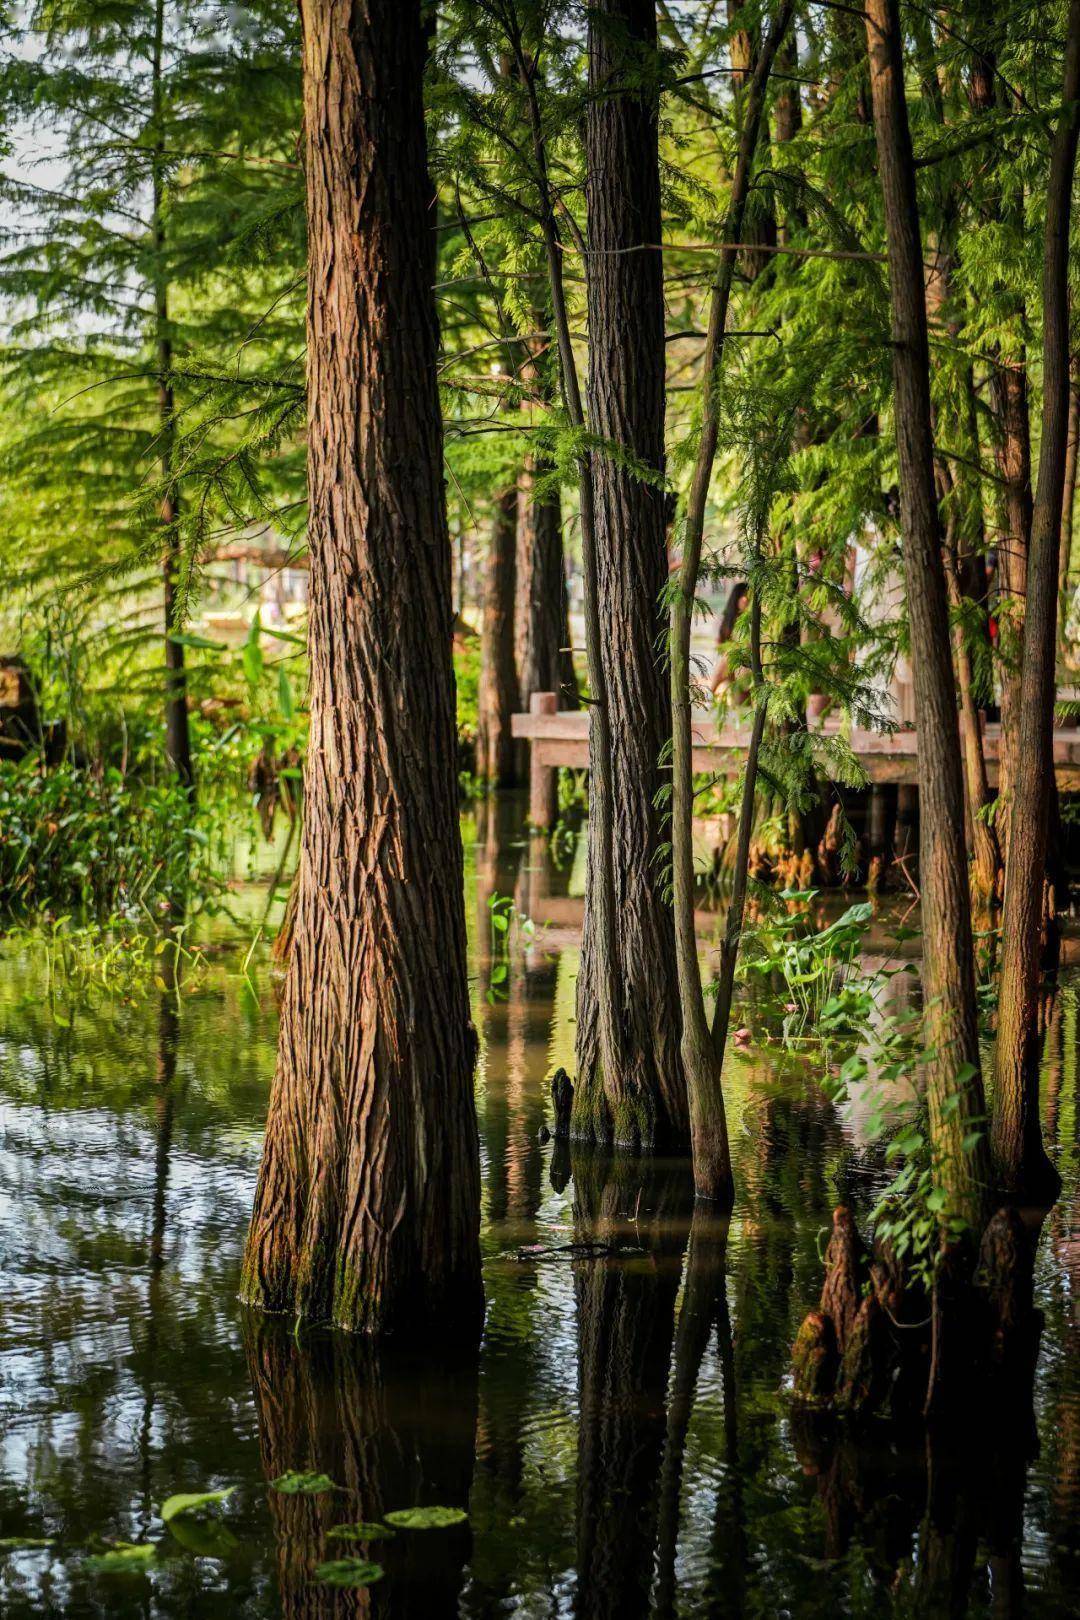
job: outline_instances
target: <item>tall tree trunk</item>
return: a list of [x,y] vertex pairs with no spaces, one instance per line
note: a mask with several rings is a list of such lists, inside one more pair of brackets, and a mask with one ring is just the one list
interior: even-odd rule
[[1064,643],[1070,604],[1070,582],[1072,567],[1072,549],[1078,464],[1080,460],[1080,356],[1073,355],[1070,372],[1069,413],[1067,445],[1062,506],[1062,522],[1059,573],[1059,639]]
[[[577,1076],[572,1127],[576,1137],[648,1149],[688,1143],[688,1111],[679,1047],[679,1008],[671,909],[662,896],[658,856],[662,838],[657,796],[665,779],[660,762],[671,731],[658,652],[666,632],[667,548],[663,481],[665,349],[660,204],[656,94],[634,87],[634,75],[648,74],[656,43],[654,0],[602,0],[589,13],[590,98],[585,131],[588,211],[589,425],[594,437],[615,450],[595,449],[592,460],[602,658],[612,739],[612,867],[614,876],[621,1056],[617,1072],[605,1067],[600,1050],[596,981],[601,943],[587,903],[577,1007]],[[596,894],[604,828],[590,817],[588,897]],[[626,467],[629,458],[650,471],[649,482]]]
[[1043,410],[1038,481],[1032,518],[1016,770],[1007,861],[998,1029],[995,1058],[994,1152],[999,1176],[1007,1191],[1055,1195],[1060,1184],[1044,1152],[1038,1109],[1038,993],[1049,809],[1053,785],[1052,740],[1056,653],[1058,570],[1069,412],[1069,318],[1068,259],[1080,92],[1080,0],[1070,0],[1061,113],[1053,139],[1047,188],[1043,283]]
[[[590,456],[583,442],[577,454],[580,527],[583,569],[586,655],[590,712],[589,757],[590,784],[588,876],[586,906],[595,935],[596,965],[592,981],[595,987],[599,1060],[604,1074],[619,1075],[623,1067],[614,871],[613,742],[599,601],[599,572],[593,474]],[[552,320],[559,356],[559,376],[563,402],[570,425],[583,438],[586,424],[564,286],[560,235],[556,217],[556,200],[549,180],[545,133],[538,94],[536,59],[527,52],[519,16],[511,9],[508,18],[517,73],[524,87],[552,310]]]
[[[996,427],[995,458],[1003,486],[1004,530],[998,545],[998,614],[1001,696],[1001,734],[998,793],[998,821],[1006,854],[1013,786],[1018,760],[1020,677],[1026,597],[1026,580],[1032,516],[1030,424],[1026,348],[1018,334],[1006,355],[995,345],[991,355],[990,400]],[[992,0],[975,0],[970,27],[974,49],[970,73],[969,97],[976,114],[993,111],[1001,105],[1003,90],[996,71],[995,29],[1001,26],[1001,13]],[[991,209],[1001,220],[1010,220],[1014,233],[1023,234],[1023,193],[1015,179]],[[1025,326],[1023,299],[1013,298],[1014,331],[1019,334]]]
[[888,242],[895,416],[899,465],[904,567],[908,600],[920,764],[920,837],[926,1049],[925,1071],[936,1176],[947,1195],[949,1211],[981,1229],[989,1162],[984,1138],[966,1153],[961,1145],[985,1115],[979,1060],[970,906],[964,832],[964,796],[934,467],[929,357],[922,249],[906,101],[898,0],[867,0],[866,31],[874,118]]
[[[1001,881],[1000,841],[986,813],[991,800],[982,733],[974,692],[971,654],[961,616],[965,579],[973,570],[964,567],[962,551],[982,549],[984,538],[981,512],[982,488],[962,464],[956,471],[945,453],[936,457],[937,488],[945,507],[945,569],[949,603],[957,618],[953,632],[955,669],[971,852],[971,887],[974,904],[984,915],[999,896]],[[958,345],[961,328],[958,312],[950,309],[958,250],[959,207],[955,188],[943,182],[939,187],[937,239],[929,253],[925,279],[925,295],[928,323],[943,322],[951,343]],[[946,131],[946,115],[929,19],[920,13],[913,18],[924,98],[939,129]],[[979,451],[972,376],[968,366],[960,407],[931,414],[935,437],[945,437],[944,429],[952,427],[971,462],[978,466]]]
[[175,411],[172,344],[169,318],[167,270],[165,265],[163,67],[165,0],[156,0],[152,68],[153,115],[155,142],[152,163],[152,210],[154,329],[157,374],[158,438],[162,493],[161,505],[163,605],[165,640],[165,759],[191,797],[194,791],[184,646],[173,633],[177,628],[179,571],[180,567],[179,498],[174,472]]
[[[556,692],[560,708],[577,709],[580,705],[569,623],[569,603],[563,542],[561,497],[558,489],[549,489],[538,495],[537,487],[553,473],[554,465],[544,455],[528,456],[520,485],[515,612],[515,644],[521,708],[527,712],[534,692]],[[548,371],[534,356],[532,369],[540,397],[551,403],[552,385]],[[545,316],[538,310],[534,316],[535,329],[540,330]]]
[[495,787],[511,787],[518,781],[516,745],[511,734],[511,716],[519,708],[519,692],[514,650],[514,613],[518,509],[518,490],[514,483],[499,495],[495,507],[486,562],[481,647],[481,666],[478,695],[478,723],[475,758],[477,775]]
[[551,466],[539,458],[526,465],[519,496],[515,631],[521,709],[527,711],[534,692],[556,692],[560,708],[577,709],[580,703],[571,647],[568,592],[563,544],[561,499],[556,492],[537,497],[534,492],[538,481],[549,473]]
[[702,551],[707,501],[719,435],[719,392],[726,325],[739,242],[772,64],[792,17],[792,0],[781,0],[746,90],[736,165],[711,296],[703,363],[703,406],[700,438],[683,529],[683,554],[671,613],[670,666],[672,717],[672,855],[677,965],[682,1021],[681,1047],[688,1092],[696,1192],[729,1208],[733,1199],[730,1154],[721,1081],[723,1046],[727,1031],[708,1021],[701,983],[694,918],[693,781],[691,630]]
[[437,332],[433,297],[434,253],[421,91],[425,56],[420,0],[303,0],[304,131],[309,223],[308,376],[310,734],[298,904],[265,1143],[242,1279],[242,1298],[263,1308],[373,1333],[431,1320],[476,1329],[481,1314],[478,1141],[472,1084],[475,1046],[467,989],[462,853],[457,815],[450,555],[442,477],[442,434],[436,382]]

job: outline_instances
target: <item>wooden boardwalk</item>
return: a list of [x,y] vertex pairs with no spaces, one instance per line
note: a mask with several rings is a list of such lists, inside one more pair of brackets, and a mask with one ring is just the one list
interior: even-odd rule
[[[512,733],[530,744],[530,815],[535,825],[551,825],[555,815],[555,772],[560,765],[578,769],[587,768],[589,752],[589,711],[557,711],[555,693],[538,693],[533,696],[530,712],[512,716]],[[849,742],[870,784],[918,785],[917,733],[910,727],[889,735],[852,728]],[[708,714],[700,711],[694,718],[694,770],[717,775],[735,775],[741,770],[749,737],[749,726],[727,725],[719,729]],[[1063,791],[1080,791],[1080,728],[1054,730],[1054,759],[1059,788]],[[985,727],[985,750],[991,783],[996,781],[1001,728],[994,722]],[[824,735],[836,734],[839,725],[827,718],[820,727]]]

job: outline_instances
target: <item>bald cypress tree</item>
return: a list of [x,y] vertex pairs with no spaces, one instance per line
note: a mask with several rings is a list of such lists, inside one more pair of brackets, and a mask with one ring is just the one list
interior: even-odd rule
[[264,1150],[244,1266],[242,1294],[253,1305],[376,1334],[437,1318],[476,1327],[480,1305],[478,1141],[472,1083],[475,1044],[467,993],[462,855],[457,811],[450,549],[444,498],[434,302],[434,250],[422,99],[426,45],[419,0],[375,0],[363,7],[306,0],[302,8],[305,158],[309,225],[308,409],[311,587],[309,635],[311,725],[297,910]]

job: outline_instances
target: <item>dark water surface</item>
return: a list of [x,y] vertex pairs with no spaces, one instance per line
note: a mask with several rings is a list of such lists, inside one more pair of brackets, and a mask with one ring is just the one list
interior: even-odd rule
[[[551,1066],[571,1059],[582,858],[570,839],[554,865],[507,807],[466,822],[475,1013],[484,1046],[479,1081],[488,1324],[478,1356],[454,1362],[432,1343],[423,1357],[247,1318],[234,1298],[274,1055],[276,1011],[264,965],[253,997],[240,976],[238,950],[224,951],[177,1011],[171,997],[52,999],[40,950],[0,950],[0,1540],[47,1538],[49,1547],[0,1547],[2,1616],[347,1616],[666,1616],[1075,1615],[1080,1609],[1080,1172],[1077,1104],[1078,982],[1066,982],[1056,1008],[1045,1065],[1044,1119],[1066,1190],[1042,1231],[1036,1286],[1045,1322],[1030,1425],[995,1411],[959,1445],[875,1426],[860,1435],[809,1436],[783,1396],[790,1340],[820,1288],[819,1240],[839,1191],[868,1201],[883,1174],[858,1097],[834,1110],[808,1066],[767,1045],[733,1053],[726,1072],[739,1201],[729,1227],[691,1215],[686,1165],[569,1160],[538,1140]],[[370,1591],[338,1591],[314,1580],[316,1563],[363,1549],[326,1539],[327,1528],[420,1503],[468,1507],[467,1526],[402,1533],[367,1549],[387,1573]],[[219,1522],[161,1522],[156,1509],[172,1493],[236,1487]],[[158,1543],[152,1562],[133,1573],[96,1572],[86,1558],[115,1541]],[[325,1471],[340,1488],[331,1494],[283,1496],[266,1485],[288,1469]],[[493,893],[549,925],[533,938],[491,927]]]

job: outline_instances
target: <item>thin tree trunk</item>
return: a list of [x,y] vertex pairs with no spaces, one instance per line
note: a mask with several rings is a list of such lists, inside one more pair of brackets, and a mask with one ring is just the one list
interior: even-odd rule
[[1070,586],[1075,502],[1080,444],[1080,357],[1073,355],[1070,371],[1069,415],[1062,509],[1062,521],[1059,576],[1059,640],[1064,644],[1070,604]]
[[173,472],[175,429],[175,403],[172,377],[173,361],[165,261],[164,188],[163,65],[165,0],[157,0],[155,11],[152,75],[153,117],[156,138],[152,162],[152,232],[154,259],[154,338],[157,368],[158,438],[162,491],[160,518],[162,530],[162,566],[166,680],[165,703],[165,759],[191,797],[195,793],[191,750],[184,647],[172,633],[177,630],[179,571],[180,567],[179,496]]
[[1047,1193],[1059,1184],[1043,1148],[1038,1110],[1038,996],[1049,808],[1053,777],[1052,729],[1055,692],[1058,569],[1069,416],[1069,321],[1068,256],[1078,129],[1077,101],[1080,97],[1080,0],[1069,0],[1062,111],[1053,137],[1047,191],[1043,284],[1043,405],[1039,473],[1032,519],[1019,719],[1018,750],[1007,864],[995,1071],[994,1151],[999,1177],[1009,1192]]
[[[996,426],[995,460],[1003,483],[1004,530],[998,542],[998,640],[1001,692],[1001,732],[998,791],[998,822],[1006,855],[1013,785],[1017,767],[1020,679],[1026,597],[1026,580],[1032,516],[1030,425],[1026,349],[1022,339],[1016,338],[1011,353],[1003,357],[998,346],[993,348],[990,381],[990,403]],[[1003,99],[991,34],[998,20],[993,0],[976,0],[970,27],[976,43],[970,72],[969,99],[977,115],[996,110]],[[1023,235],[1023,194],[1015,181],[1008,193],[991,205],[992,213]],[[1013,312],[1016,331],[1022,331],[1025,324],[1023,301],[1018,298]]]
[[560,709],[578,709],[580,704],[571,648],[568,594],[563,543],[561,499],[557,491],[536,496],[536,484],[551,472],[551,465],[540,458],[530,459],[526,464],[519,491],[515,627],[515,639],[521,708],[527,712],[534,692],[556,692]]
[[[979,714],[974,698],[971,654],[960,615],[963,604],[963,574],[961,555],[964,538],[982,545],[981,490],[962,465],[955,474],[950,460],[943,453],[936,456],[936,475],[939,493],[946,508],[944,544],[946,581],[950,606],[957,617],[953,632],[956,683],[959,696],[959,725],[962,744],[971,865],[971,898],[984,914],[1000,896],[1001,858],[997,835],[985,812],[991,800]],[[944,320],[951,343],[959,343],[961,321],[950,307],[953,277],[958,256],[958,201],[953,187],[947,187],[940,198],[938,237],[931,251],[924,283],[928,325]],[[917,40],[924,97],[940,130],[946,131],[946,116],[928,18],[920,14],[911,19]],[[953,425],[970,460],[978,465],[978,443],[972,379],[968,367],[961,409],[932,415],[932,428],[938,436],[946,424]]]
[[[720,251],[713,285],[703,362],[704,392],[701,433],[684,525],[683,554],[671,613],[670,668],[673,733],[672,774],[672,853],[677,965],[682,1018],[682,1053],[689,1100],[695,1181],[698,1195],[731,1207],[733,1189],[719,1056],[706,1013],[697,956],[694,909],[692,694],[690,639],[703,542],[705,514],[719,431],[719,390],[725,331],[737,253],[730,245]],[[769,73],[792,14],[791,0],[781,0],[747,88],[731,195],[723,229],[724,243],[740,242]]]
[[[997,896],[1000,867],[1000,851],[995,831],[984,813],[992,799],[983,747],[982,731],[975,697],[971,655],[966,640],[963,625],[958,621],[953,630],[956,679],[960,702],[959,718],[968,806],[972,835],[971,887],[973,900],[983,910],[991,906]],[[947,525],[946,544],[946,567],[949,598],[954,611],[959,611],[963,602],[956,537]]]
[[964,833],[964,797],[934,465],[930,396],[930,373],[922,250],[905,92],[898,0],[867,0],[866,31],[875,127],[888,242],[894,381],[904,563],[908,602],[920,762],[920,876],[922,903],[926,1049],[925,1070],[936,1176],[947,1195],[949,1211],[981,1230],[989,1162],[984,1138],[966,1153],[961,1145],[985,1115],[979,1060],[969,891]]
[[513,483],[497,497],[492,523],[485,573],[476,749],[476,773],[482,779],[495,787],[512,787],[518,780],[516,744],[511,734],[511,717],[520,707],[514,648],[514,610],[518,509],[518,490]]
[[[577,1002],[577,1071],[572,1128],[578,1138],[647,1149],[688,1145],[689,1121],[679,1045],[679,1006],[672,913],[662,894],[660,793],[670,724],[658,651],[666,638],[667,551],[664,470],[665,353],[662,258],[654,248],[661,236],[657,98],[633,85],[657,50],[654,0],[602,0],[589,13],[590,98],[585,129],[588,229],[589,425],[600,447],[592,455],[602,660],[612,739],[612,860],[618,957],[618,1013],[622,1043],[620,1068],[614,1073],[602,1061],[598,1024],[599,937],[587,902]],[[595,895],[605,830],[590,818],[588,896]],[[652,475],[648,482],[624,463],[631,458]]]
[[443,492],[432,235],[421,88],[426,54],[420,0],[303,0],[305,158],[309,228],[308,383],[310,737],[295,936],[283,1001],[278,1058],[241,1288],[245,1302],[370,1333],[439,1321],[440,1332],[476,1330],[481,1314],[478,1142],[472,1083],[475,1045],[468,998],[461,842],[457,814],[450,549]]
[[[578,709],[580,701],[572,651],[560,491],[550,488],[538,495],[537,488],[554,472],[554,464],[542,455],[528,456],[520,483],[515,614],[515,641],[521,708],[527,712],[535,692],[556,692],[559,708]],[[531,369],[537,392],[549,405],[554,398],[549,370],[533,354]],[[543,311],[534,311],[534,329],[541,330],[545,319]]]
[[[586,906],[594,932],[597,961],[593,980],[596,998],[599,1063],[604,1074],[620,1075],[622,1067],[622,1036],[619,1012],[619,970],[615,910],[612,775],[613,746],[599,601],[599,576],[593,480],[589,454],[582,445],[577,456],[580,525],[584,583],[585,633],[590,715],[589,757],[590,773],[590,848],[596,855],[589,861]],[[559,374],[564,406],[572,428],[583,436],[585,420],[562,274],[562,249],[548,172],[543,121],[536,88],[536,61],[527,55],[517,13],[511,9],[508,16],[516,68],[525,90],[554,327],[559,356]]]

